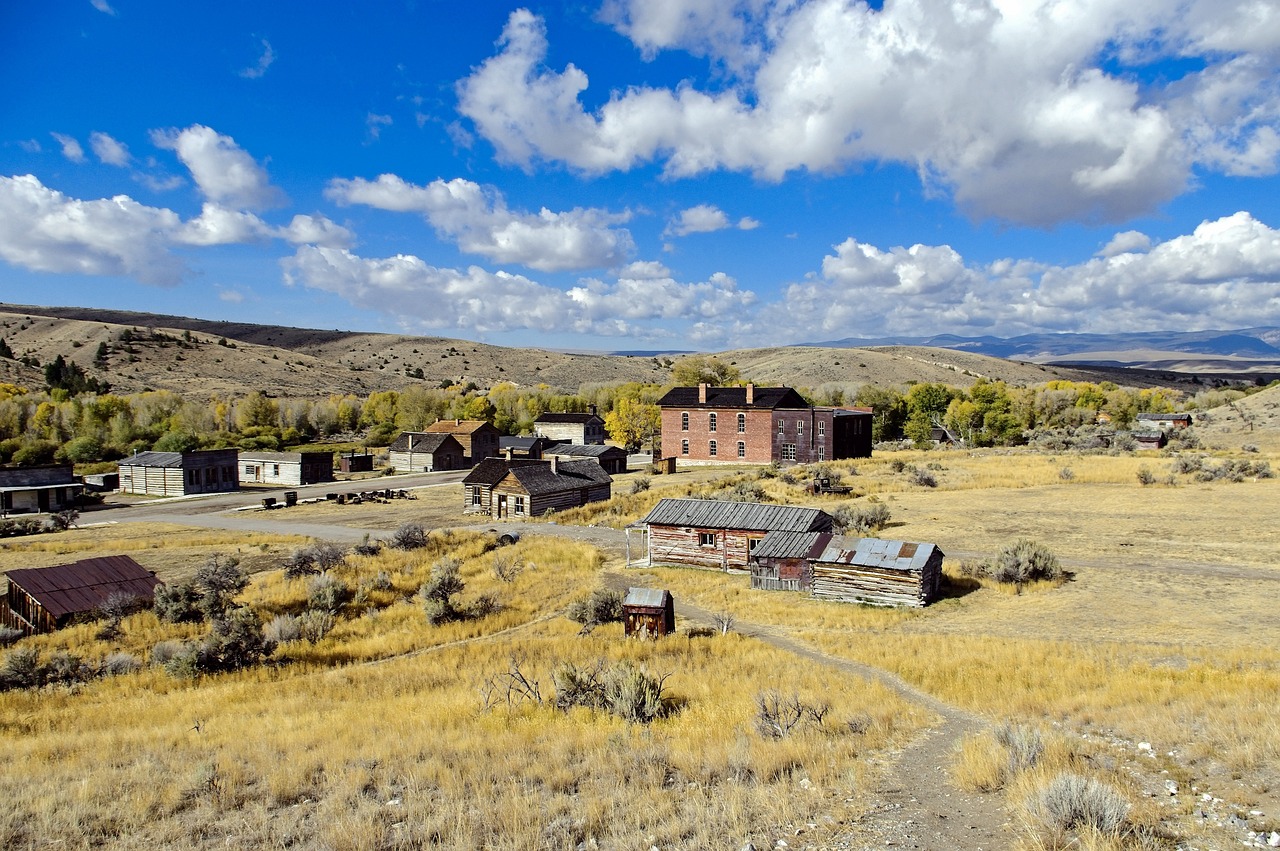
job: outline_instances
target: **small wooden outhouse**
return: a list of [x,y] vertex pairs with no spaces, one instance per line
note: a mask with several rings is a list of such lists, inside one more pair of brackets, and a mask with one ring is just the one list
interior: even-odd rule
[[668,590],[660,589],[637,588],[631,587],[623,602],[623,615],[625,636],[640,634],[656,637],[668,635],[675,631],[674,599]]

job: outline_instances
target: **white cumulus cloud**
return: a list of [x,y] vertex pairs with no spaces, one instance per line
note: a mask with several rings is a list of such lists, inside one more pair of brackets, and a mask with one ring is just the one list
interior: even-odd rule
[[501,192],[461,178],[446,181],[438,179],[424,186],[409,183],[394,175],[385,173],[372,181],[361,179],[335,179],[327,186],[326,197],[340,204],[360,204],[384,210],[422,214],[438,233],[456,243],[461,250],[500,263],[513,263],[546,272],[611,267],[624,262],[635,248],[628,230],[614,226],[629,219],[629,213],[613,214],[599,209],[581,208],[558,212],[544,208],[536,213],[510,211]]
[[157,147],[174,151],[190,172],[197,186],[208,200],[240,208],[255,209],[275,206],[284,200],[282,192],[271,184],[265,170],[229,136],[223,135],[206,126],[194,125],[180,131],[175,129],[152,131],[152,141]]
[[[1280,150],[1280,13],[1261,0],[1137,0],[1120,4],[1111,0],[899,0],[880,9],[845,0],[803,0],[788,3],[612,0],[602,15],[647,55],[674,48],[707,56],[730,71],[729,84],[616,87],[598,109],[583,106],[589,73],[573,64],[549,68],[544,20],[522,8],[509,16],[496,53],[458,83],[459,109],[505,160],[526,167],[548,160],[590,173],[625,170],[656,161],[672,179],[731,169],[775,181],[796,170],[832,172],[863,162],[899,162],[915,169],[929,190],[946,190],[970,214],[1044,226],[1066,221],[1118,220],[1151,210],[1185,190],[1195,167],[1243,175],[1274,172]],[[1165,59],[1195,63],[1183,76],[1138,83],[1143,68]]]
[[122,167],[128,165],[131,160],[127,147],[106,133],[94,131],[90,136],[90,147],[101,162],[105,164]]

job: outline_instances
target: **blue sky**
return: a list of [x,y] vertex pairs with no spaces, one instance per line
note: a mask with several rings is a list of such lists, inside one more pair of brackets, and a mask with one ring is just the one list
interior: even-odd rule
[[1280,7],[1272,0],[916,0],[869,5],[831,0],[614,0],[516,5],[428,0],[352,3],[70,1],[0,5],[0,301],[106,307],[275,324],[440,335],[506,344],[588,349],[713,349],[885,335],[1184,330],[1280,325]]

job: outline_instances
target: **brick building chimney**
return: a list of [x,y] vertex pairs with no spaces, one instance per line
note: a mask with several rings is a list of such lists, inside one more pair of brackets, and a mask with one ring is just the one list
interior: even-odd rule
[[698,400],[699,404],[705,404],[707,400],[707,385],[705,382],[698,385],[699,394],[698,395]]
[[754,405],[754,383],[748,383],[745,389],[746,393],[745,398],[746,405]]

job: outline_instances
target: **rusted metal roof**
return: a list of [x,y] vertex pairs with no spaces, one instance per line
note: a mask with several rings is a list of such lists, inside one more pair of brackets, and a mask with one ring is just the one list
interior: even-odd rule
[[794,532],[825,531],[831,527],[831,517],[819,509],[758,503],[691,499],[664,498],[651,510],[641,523],[648,525],[755,531],[790,531]]
[[155,588],[160,582],[154,575],[128,556],[109,556],[82,560],[73,563],[44,568],[18,569],[7,571],[8,579],[27,593],[56,619],[71,614],[95,611],[112,595],[125,595],[137,598],[152,598]]
[[630,587],[623,603],[623,607],[637,607],[660,608],[665,606],[671,595],[668,590],[646,588]]
[[795,559],[815,556],[823,551],[833,536],[828,532],[807,532],[769,531],[751,553],[753,559],[767,559],[772,558]]
[[935,552],[942,554],[932,543],[917,543],[870,538],[852,539],[844,537],[833,537],[822,552],[812,559],[816,563],[840,563],[859,566],[918,572],[922,571]]

